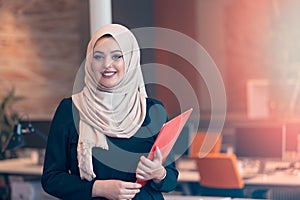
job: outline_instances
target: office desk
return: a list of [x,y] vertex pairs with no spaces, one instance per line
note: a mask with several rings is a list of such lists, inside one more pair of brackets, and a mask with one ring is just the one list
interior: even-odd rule
[[[267,175],[260,175],[254,176],[251,178],[244,179],[244,182],[245,186],[253,186],[260,187],[258,186],[278,187],[296,187],[300,189],[300,175],[290,175],[284,172],[280,172],[276,173]],[[181,182],[200,182],[200,177],[198,172],[196,171],[188,171],[181,170],[179,173],[178,181]]]
[[17,159],[9,159],[0,161],[0,175],[3,175],[4,179],[5,179],[7,191],[6,195],[9,196],[9,199],[23,199],[38,200],[42,199],[53,200],[57,199],[49,195],[44,192],[41,186],[40,180],[42,173],[43,167],[42,165],[38,165],[30,158],[19,158]]
[[[300,187],[300,170],[299,173],[290,173],[287,171],[280,171],[278,170],[268,174],[256,174],[252,172],[250,177],[248,173],[243,174],[242,172],[240,176],[244,177],[244,182],[245,186],[254,186],[252,185],[261,186],[267,186],[296,187]],[[178,180],[180,182],[199,182],[200,180],[200,176],[198,171],[197,170],[196,164],[194,159],[185,159],[181,160],[178,160],[176,164],[179,171],[179,175]],[[287,164],[283,163],[285,167],[285,165]],[[274,166],[271,167],[275,168]]]
[[229,197],[214,197],[198,196],[187,196],[171,195],[164,195],[165,200],[231,200],[231,198]]
[[[251,178],[244,179],[245,188],[276,188],[291,189],[295,190],[296,188],[300,191],[300,175],[294,174],[289,174],[285,172],[279,172],[281,171],[267,175],[258,175]],[[29,176],[40,177],[42,173],[43,166],[35,164],[31,158],[20,158],[16,159],[0,160],[0,174],[5,175],[12,175]],[[195,170],[195,164],[191,159],[184,163],[180,161],[177,166],[179,170],[179,175],[178,180],[179,184],[182,184],[183,188],[188,195],[191,186],[199,185],[200,177],[198,171]],[[171,200],[173,200],[169,198],[175,198],[173,197],[167,197]],[[192,199],[186,199],[189,200],[194,200]]]
[[252,178],[245,180],[244,179],[245,185],[245,190],[249,192],[250,193],[257,190],[263,190],[268,191],[268,197],[271,199],[277,199],[281,200],[292,199],[300,199],[300,177],[296,174],[290,174],[286,172],[274,172],[276,173],[265,175],[258,175]]
[[[200,196],[187,196],[171,195],[164,195],[165,200],[252,200],[254,199],[244,198],[238,198],[222,197],[216,197]],[[260,199],[255,199],[258,200]]]
[[258,175],[252,178],[251,178],[244,180],[245,184],[245,186],[249,187],[252,186],[258,187],[260,186],[267,187],[294,188],[300,189],[300,176],[295,174],[290,174],[286,172],[275,172],[275,173],[267,175]]
[[44,166],[35,164],[31,158],[20,158],[16,159],[12,159],[2,160],[0,162],[0,174],[9,175],[34,176],[39,176],[39,178],[42,174],[43,167]]
[[[252,176],[248,176],[247,172],[245,178],[244,176],[245,192],[250,195],[253,191],[260,190],[265,190],[270,191],[270,195],[277,196],[287,196],[289,195],[297,198],[289,198],[292,199],[300,199],[300,182],[300,173],[291,173],[290,174],[288,170],[284,171],[280,171],[276,170],[274,172],[267,174],[252,174]],[[193,194],[197,194],[197,189],[196,184],[198,184],[198,189],[200,185],[200,177],[199,173],[196,169],[196,163],[191,159],[186,159],[188,160],[178,161],[177,167],[179,171],[178,181],[181,186],[183,193],[189,195]],[[286,166],[286,164],[284,163],[279,166]],[[271,169],[275,167],[271,165]]]

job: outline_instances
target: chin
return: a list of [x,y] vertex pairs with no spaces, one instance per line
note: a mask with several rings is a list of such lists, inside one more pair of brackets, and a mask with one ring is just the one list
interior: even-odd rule
[[111,84],[103,83],[99,83],[99,87],[102,88],[111,88],[115,86],[117,84]]

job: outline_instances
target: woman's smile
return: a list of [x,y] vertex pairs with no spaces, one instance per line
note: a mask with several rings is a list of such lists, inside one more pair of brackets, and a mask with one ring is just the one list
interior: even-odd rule
[[104,70],[106,71],[102,72],[102,77],[105,78],[110,78],[114,76],[117,72],[118,71],[110,70]]
[[125,64],[123,58],[123,53],[114,38],[110,37],[104,37],[99,39],[96,43],[94,48],[92,64],[92,68],[95,73],[96,79],[100,87],[111,88],[117,85],[123,79],[125,71]]

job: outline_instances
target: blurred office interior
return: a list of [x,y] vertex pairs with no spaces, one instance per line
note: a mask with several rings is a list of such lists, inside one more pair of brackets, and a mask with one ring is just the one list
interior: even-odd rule
[[[52,198],[42,193],[39,183],[45,143],[53,114],[60,100],[72,94],[76,75],[85,58],[85,50],[91,34],[97,25],[91,23],[103,18],[102,23],[121,23],[138,34],[150,27],[159,27],[186,38],[198,47],[182,47],[190,50],[182,53],[156,48],[141,48],[141,63],[146,75],[148,96],[160,99],[164,104],[171,119],[189,107],[196,107],[196,111],[187,124],[177,142],[174,151],[177,155],[179,169],[187,173],[188,178],[190,171],[195,180],[183,177],[173,195],[188,196],[201,196],[201,183],[195,160],[195,156],[191,156],[191,145],[197,133],[214,134],[221,135],[221,143],[217,153],[224,154],[233,154],[237,156],[237,166],[241,173],[245,171],[268,180],[268,176],[281,174],[278,179],[292,178],[279,184],[270,177],[271,182],[266,183],[251,179],[244,172],[244,186],[246,197],[253,198],[260,192],[259,198],[286,199],[300,199],[300,180],[296,181],[300,171],[300,76],[300,28],[298,24],[300,5],[298,0],[281,1],[277,0],[215,0],[211,1],[199,0],[182,1],[178,0],[100,0],[54,0],[50,1],[30,0],[12,0],[8,1],[0,0],[0,97],[1,103],[12,91],[16,98],[23,97],[12,104],[12,110],[20,116],[21,130],[26,132],[29,125],[35,129],[22,138],[23,143],[2,152],[0,163],[0,195],[4,198],[14,195],[15,199],[21,199],[25,190],[32,200],[41,195],[45,198]],[[39,167],[34,166],[27,172],[1,172],[1,162],[20,158],[28,158]],[[190,58],[194,58],[200,63],[202,57],[197,54],[199,46],[216,68],[217,74],[213,73],[207,77],[198,70],[211,65],[204,62],[202,66],[195,66]],[[167,66],[181,75],[183,80],[188,82],[188,87],[169,74],[170,70],[161,71],[160,66]],[[160,35],[154,35],[150,40],[154,47],[159,46]],[[204,153],[206,156],[217,141],[217,137],[213,138]],[[1,149],[10,137],[13,130],[1,142]],[[216,82],[221,83],[220,87],[211,85]],[[176,40],[169,47],[176,48]],[[216,94],[212,95],[211,87]],[[192,93],[184,93],[187,89]],[[226,95],[218,96],[219,92]],[[24,163],[30,162],[25,159]]]

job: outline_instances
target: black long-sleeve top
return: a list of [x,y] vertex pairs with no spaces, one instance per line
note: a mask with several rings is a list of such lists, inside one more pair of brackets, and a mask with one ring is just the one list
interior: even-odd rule
[[[147,97],[147,111],[145,119],[141,127],[135,135],[128,139],[108,137],[109,151],[93,147],[93,169],[97,177],[91,181],[81,180],[79,173],[77,154],[78,132],[77,133],[78,121],[78,111],[73,104],[71,98],[66,98],[61,101],[55,113],[51,126],[48,138],[46,151],[42,178],[41,182],[44,190],[51,195],[63,199],[106,199],[104,198],[92,198],[92,189],[93,185],[96,180],[103,180],[114,179],[135,182],[136,178],[135,172],[140,156],[145,155],[149,152],[155,140],[160,129],[167,119],[167,114],[161,102]],[[178,174],[175,164],[171,153],[164,164],[167,172],[166,177],[159,184],[149,180],[147,183],[134,198],[136,200],[156,200],[163,199],[161,192],[167,192],[171,191],[176,187]]]

